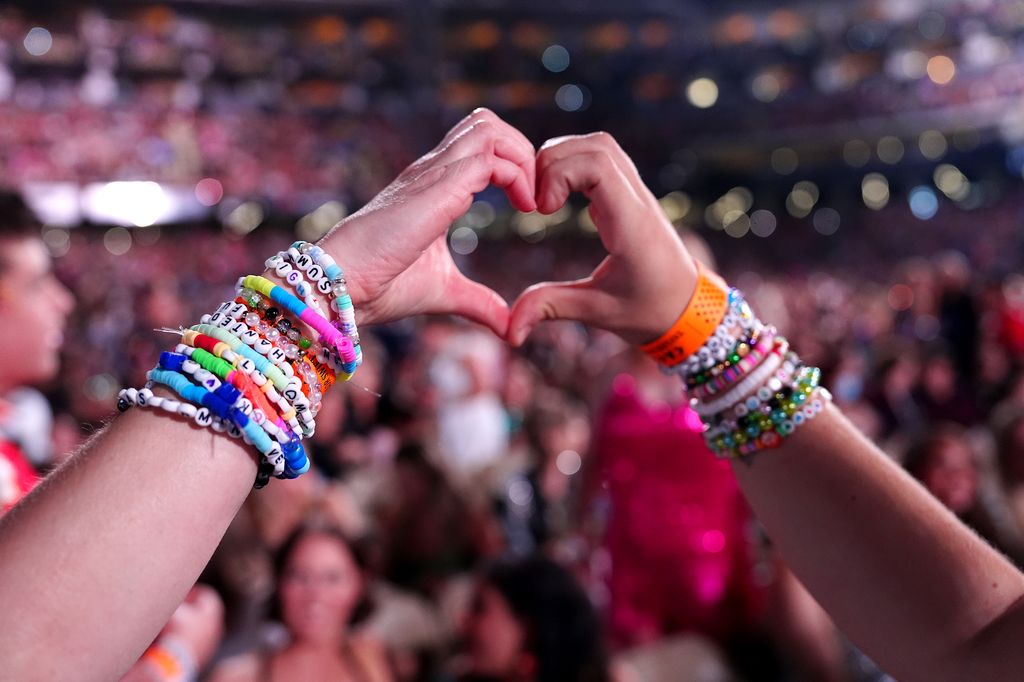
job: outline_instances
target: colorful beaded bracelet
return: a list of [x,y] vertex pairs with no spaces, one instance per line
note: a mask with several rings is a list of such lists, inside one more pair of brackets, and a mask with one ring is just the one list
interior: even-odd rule
[[[316,373],[318,380],[325,375],[330,375],[329,379],[322,381],[321,393],[338,379],[347,380],[352,376],[345,373],[342,359],[333,354],[331,350],[318,341],[313,341],[307,337],[299,335],[299,342],[291,344],[286,348],[286,357],[293,361],[299,357],[305,357],[315,365],[324,365],[323,369],[318,367]],[[294,323],[280,313],[273,303],[260,294],[251,290],[242,291],[248,294],[239,298],[249,309],[243,318],[245,324],[260,329],[260,320],[265,326],[274,325],[267,340],[274,339],[274,331],[280,334],[283,329],[288,329],[290,334],[294,332]]]
[[[208,325],[197,325],[191,329],[182,331],[182,339],[184,344],[195,347],[201,347],[217,355],[218,348],[217,341],[223,342],[230,350],[251,361],[255,368],[250,375],[259,388],[267,395],[268,399],[281,407],[282,417],[295,430],[302,429],[303,434],[307,437],[313,433],[314,423],[311,416],[307,414],[310,407],[308,401],[301,393],[301,380],[295,377],[287,381],[278,369],[269,361],[226,330]],[[281,393],[277,393],[280,386]]]
[[283,444],[297,440],[297,436],[279,415],[265,395],[247,375],[223,359],[219,358],[200,348],[193,348],[180,343],[171,356],[180,356],[166,358],[161,353],[161,365],[166,365],[166,369],[176,369],[178,365],[186,373],[198,378],[195,367],[200,367],[212,373],[221,380],[232,384],[242,391],[243,401],[247,401],[250,412],[243,405],[242,409],[273,437]]
[[346,335],[330,324],[328,320],[280,286],[263,277],[251,275],[241,279],[241,286],[259,292],[286,308],[294,315],[317,332],[325,346],[333,347],[344,361],[344,370],[348,373],[353,373],[358,366],[356,353],[352,342]]
[[682,374],[685,384],[689,390],[705,384],[721,375],[724,371],[737,364],[753,350],[758,349],[765,336],[765,328],[755,328],[747,335],[737,337],[731,347],[725,351],[724,359],[706,369],[702,367],[700,371],[693,374]]
[[[357,349],[359,345],[359,337],[354,318],[354,307],[348,289],[344,273],[331,256],[320,247],[307,242],[297,241],[288,249],[287,255],[312,278],[318,280],[318,289],[325,279],[330,285],[329,291],[325,293],[330,301],[331,309],[338,313],[341,321],[338,328],[351,339]],[[303,256],[313,261],[311,265]],[[324,271],[321,276],[316,269]]]
[[687,388],[691,396],[705,400],[715,395],[763,360],[776,342],[776,330],[772,328],[763,328],[758,330],[748,339],[741,340],[736,346],[725,362],[706,371],[686,378]]
[[[119,411],[124,412],[134,406],[145,408],[160,409],[171,414],[178,414],[204,428],[212,428],[217,432],[226,433],[234,438],[247,438],[237,425],[228,423],[212,415],[206,407],[199,408],[191,403],[154,395],[150,388],[139,389],[127,388],[119,392],[117,406]],[[254,487],[258,489],[264,487],[274,473],[274,467],[261,458],[258,464],[258,469]]]
[[[801,367],[795,374],[787,376],[783,370],[767,384],[759,389],[757,393],[749,396],[735,407],[733,415],[742,408],[742,416],[723,417],[719,414],[705,422],[705,437],[715,438],[731,432],[741,431],[753,424],[764,423],[766,419],[778,421],[780,417],[778,411],[799,389],[808,385],[818,386],[820,375],[815,368]],[[775,386],[782,386],[776,390],[769,388],[776,381]],[[786,377],[784,385],[780,377]]]

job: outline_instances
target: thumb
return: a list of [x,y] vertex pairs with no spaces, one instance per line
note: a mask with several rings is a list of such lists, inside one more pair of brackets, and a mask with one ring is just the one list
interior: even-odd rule
[[509,329],[508,341],[514,346],[520,346],[538,323],[545,320],[566,319],[575,320],[589,324],[601,318],[600,311],[604,308],[603,293],[592,287],[593,280],[589,277],[584,279],[568,282],[546,282],[533,285],[524,291],[515,302],[512,308]]
[[459,315],[489,328],[498,336],[504,339],[507,335],[510,315],[508,304],[498,293],[482,284],[473,281],[459,274],[445,290],[439,309],[434,311]]

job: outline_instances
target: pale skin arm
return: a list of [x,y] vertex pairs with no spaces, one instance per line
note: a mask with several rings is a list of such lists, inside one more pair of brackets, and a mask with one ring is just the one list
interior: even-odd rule
[[[788,564],[845,633],[897,679],[911,681],[1017,679],[1024,668],[1024,603],[1024,576],[962,524],[869,442],[861,437],[836,408],[830,408],[787,440],[783,448],[757,456],[751,465],[737,464],[735,469],[743,490]],[[556,139],[543,146],[537,161],[539,211],[551,213],[563,204],[571,190],[582,191],[591,201],[591,212],[609,255],[590,278],[571,283],[544,283],[528,289],[513,306],[509,337],[520,344],[535,324],[544,319],[574,319],[615,331],[632,343],[648,342],[669,328],[689,300],[696,282],[693,261],[624,153],[607,134],[597,135]]]
[[[111,680],[125,673],[163,627],[195,581],[252,486],[256,470],[253,456],[242,444],[171,418],[136,409],[119,417],[0,522],[0,654],[6,678],[21,680]],[[533,210],[534,149],[523,136],[488,111],[477,111],[459,123],[437,148],[411,166],[364,209],[342,223],[322,244],[348,273],[353,301],[364,326],[422,312],[460,313],[505,335],[509,308],[497,294],[460,276],[444,244],[448,225],[468,208],[475,193],[492,184],[503,187],[516,209]]]

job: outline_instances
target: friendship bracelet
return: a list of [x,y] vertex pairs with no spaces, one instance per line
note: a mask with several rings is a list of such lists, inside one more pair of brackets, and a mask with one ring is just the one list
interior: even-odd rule
[[668,372],[689,375],[696,375],[702,371],[707,372],[717,363],[726,361],[732,348],[743,338],[748,336],[762,326],[756,318],[738,290],[730,289],[728,295],[728,309],[722,321],[711,336],[707,340],[693,355],[676,365],[668,368]]
[[[315,270],[318,266],[323,269],[324,273],[319,279],[327,279],[330,284],[330,290],[328,294],[332,311],[338,313],[341,319],[340,330],[351,339],[361,357],[359,337],[354,318],[354,309],[348,289],[344,273],[331,256],[320,247],[306,242],[299,241],[294,243],[287,253],[294,258],[296,263],[305,270],[312,277],[316,274]],[[312,259],[313,266],[302,260],[302,255]]]
[[793,409],[791,417],[778,424],[774,428],[761,432],[755,437],[750,437],[741,432],[713,441],[707,441],[708,447],[720,457],[727,458],[742,458],[753,454],[761,450],[776,448],[798,428],[814,418],[824,410],[825,404],[831,401],[831,395],[824,387],[814,387],[810,394],[798,393],[793,397],[802,399],[801,405],[794,408],[788,404],[786,410]]
[[742,400],[726,413],[720,413],[705,421],[705,436],[714,438],[731,431],[741,430],[753,423],[761,423],[774,414],[776,421],[786,416],[775,414],[783,404],[807,382],[813,382],[816,386],[821,374],[814,368],[801,366],[793,372],[781,367],[775,376],[753,394]]
[[298,440],[289,426],[282,420],[261,390],[241,371],[235,369],[232,365],[200,348],[193,348],[180,343],[173,353],[162,353],[160,363],[163,368],[175,371],[179,370],[198,378],[195,368],[200,367],[212,373],[223,381],[228,381],[242,392],[243,397],[240,401],[240,408],[271,436],[283,444]]
[[[207,397],[212,394],[193,384],[181,373],[163,369],[153,369],[147,375],[148,379],[167,386],[190,402],[201,403],[224,420],[233,422],[247,437],[247,442],[251,442],[263,456],[265,460],[274,465],[274,473],[278,476],[284,476],[286,466],[293,470],[295,476],[308,469],[309,464],[304,452],[298,443],[286,453],[283,446],[272,438],[253,420],[237,407],[220,405]],[[221,388],[229,385],[222,383]]]
[[196,679],[199,671],[195,660],[188,648],[176,638],[166,635],[162,635],[144,653],[142,659],[151,665],[160,678],[161,682],[188,682]]
[[303,300],[306,305],[323,313],[320,304],[313,295],[314,288],[306,281],[301,271],[285,261],[285,251],[265,260],[265,266],[270,269],[287,284],[292,288],[297,297]]
[[[301,380],[295,377],[287,381],[279,370],[268,360],[226,330],[208,325],[201,324],[183,332],[182,339],[185,344],[198,347],[209,344],[209,340],[219,340],[227,344],[232,350],[253,362],[256,368],[251,375],[255,382],[271,401],[277,403],[282,409],[281,417],[297,431],[301,428],[304,435],[312,435],[314,424],[311,416],[305,414],[309,409],[308,399],[301,394]],[[281,386],[281,394],[276,390]]]
[[[117,406],[123,412],[135,405],[179,415],[203,427],[241,439],[259,451],[254,488],[265,486],[271,477],[292,478],[308,471],[311,465],[300,440],[315,433],[315,414],[320,410],[324,393],[339,377],[348,381],[363,360],[352,302],[343,272],[330,255],[314,245],[298,242],[265,262],[284,282],[279,285],[264,277],[253,275],[239,279],[236,299],[225,302],[190,328],[164,329],[181,337],[173,351],[161,352],[157,366],[147,373],[147,384],[143,389],[128,388],[119,392]],[[153,385],[167,386],[181,399],[155,396],[152,390]],[[334,320],[329,320],[318,295],[329,301]],[[155,648],[151,655],[168,664],[172,661]],[[302,323],[314,331],[316,337],[304,337]]]
[[[300,427],[299,421],[295,419],[297,415],[302,418],[302,423],[308,427],[310,436],[314,425],[311,416],[306,413],[311,410],[309,402],[301,393],[301,380],[296,377],[289,379],[282,396],[276,392],[274,383],[260,370],[267,368],[268,362],[246,346],[241,341],[223,330],[213,329],[212,331],[225,341],[191,330],[181,331],[183,342],[187,345],[202,348],[232,363],[247,373],[259,389],[265,393],[269,400],[278,404],[282,413],[281,417],[297,431]],[[242,355],[237,355],[231,347],[232,343]],[[290,403],[288,398],[294,398]]]
[[334,327],[321,315],[281,287],[263,277],[251,275],[241,279],[242,286],[258,291],[286,308],[295,316],[315,330],[320,336],[321,343],[334,348],[344,360],[344,370],[351,374],[357,367],[357,358],[352,341],[340,331]]
[[786,348],[779,353],[784,355],[788,350],[788,342],[782,337],[777,337],[775,328],[768,328],[760,335],[757,345],[752,348],[742,357],[736,356],[739,360],[725,368],[716,376],[702,384],[689,388],[690,396],[702,401],[708,400],[739,380],[743,376],[761,363],[769,353],[781,348]]
[[[206,407],[198,408],[191,403],[154,395],[151,389],[147,388],[140,389],[128,388],[119,392],[117,407],[120,412],[124,412],[136,405],[143,408],[161,409],[166,412],[180,415],[204,428],[212,428],[218,432],[224,432],[234,438],[241,438],[251,445],[247,435],[235,424],[225,422],[218,417],[214,417]],[[254,487],[258,489],[264,487],[275,470],[273,466],[261,458],[258,464],[258,469]]]
[[726,394],[709,403],[703,403],[696,399],[691,400],[692,407],[700,417],[709,417],[733,406],[767,380],[779,367],[782,363],[782,359],[779,354],[773,351],[759,366],[733,386]]
[[[295,332],[292,322],[282,315],[276,322],[276,328],[279,333],[288,328],[288,334],[294,333],[299,336],[299,343],[293,344],[296,348],[296,355],[292,358],[291,348],[285,348],[286,355],[293,363],[296,358],[308,358],[312,364],[327,366],[322,368],[316,367],[315,377],[321,385],[321,393],[334,384],[339,375],[344,381],[351,377],[344,372],[341,359],[335,356],[318,341],[313,341]],[[260,294],[245,288],[240,299],[250,310],[244,317],[244,322],[249,326],[258,328],[259,320],[263,320],[264,324],[273,324],[261,316],[275,309],[267,299]]]

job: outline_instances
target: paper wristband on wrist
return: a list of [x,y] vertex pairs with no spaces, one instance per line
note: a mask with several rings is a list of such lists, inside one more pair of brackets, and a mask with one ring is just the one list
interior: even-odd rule
[[679,364],[695,353],[715,332],[726,313],[729,305],[729,291],[723,280],[697,262],[698,276],[695,291],[682,314],[667,332],[657,339],[640,347],[640,349],[662,365],[671,366]]

